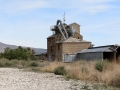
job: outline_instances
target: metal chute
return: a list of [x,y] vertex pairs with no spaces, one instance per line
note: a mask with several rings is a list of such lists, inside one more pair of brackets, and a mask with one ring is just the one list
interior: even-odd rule
[[65,41],[66,38],[63,33],[59,25],[57,25],[58,28],[64,39]]
[[[64,26],[63,25],[61,20],[57,20],[57,21],[56,25],[64,38],[65,39],[69,38],[68,37],[68,34]],[[61,26],[62,28],[65,32],[66,35],[64,35],[60,28],[60,27]],[[59,22],[60,24],[60,25],[59,27]],[[66,37],[65,38],[65,36],[66,36]]]
[[[51,28],[52,32],[53,30],[55,34],[61,34],[64,40],[68,39],[69,37],[73,37],[75,32],[74,28],[71,26],[64,23],[64,25],[61,20],[57,20],[56,25],[52,26]],[[66,29],[67,29],[67,30],[66,31]]]

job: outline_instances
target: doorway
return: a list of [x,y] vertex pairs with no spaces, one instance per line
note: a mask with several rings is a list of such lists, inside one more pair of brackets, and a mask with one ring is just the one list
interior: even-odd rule
[[116,54],[117,63],[118,62],[120,62],[120,47],[118,47],[116,51],[117,51]]
[[114,52],[103,52],[103,59],[106,60],[110,60],[108,61],[114,60]]

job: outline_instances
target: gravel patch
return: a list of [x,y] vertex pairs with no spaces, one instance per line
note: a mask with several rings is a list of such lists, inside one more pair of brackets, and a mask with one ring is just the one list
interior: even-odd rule
[[[86,83],[79,80],[74,80],[70,79],[68,82],[63,76],[57,75],[52,74],[54,73],[38,73],[26,71],[21,69],[5,68],[0,68],[0,90],[94,90],[93,86],[91,85],[93,84],[89,84],[87,83],[86,85]],[[103,90],[105,89],[101,89],[99,90]],[[108,89],[110,90],[110,88]],[[97,90],[96,88],[95,90]],[[89,88],[91,89],[88,89]]]

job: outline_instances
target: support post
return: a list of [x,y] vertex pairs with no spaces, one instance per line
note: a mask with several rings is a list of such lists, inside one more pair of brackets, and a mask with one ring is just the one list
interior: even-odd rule
[[116,59],[116,52],[114,50],[114,55],[113,62],[117,63],[115,62],[117,62]]

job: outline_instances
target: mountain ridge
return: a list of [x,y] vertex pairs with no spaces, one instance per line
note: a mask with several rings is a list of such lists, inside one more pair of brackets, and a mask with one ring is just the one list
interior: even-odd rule
[[[20,46],[7,44],[0,42],[0,52],[4,52],[5,48],[8,47],[11,49],[15,49],[19,47]],[[40,48],[28,47],[30,48],[36,51],[34,52],[38,54],[39,54],[47,52],[47,49]],[[20,47],[27,48],[26,46],[22,46]]]

